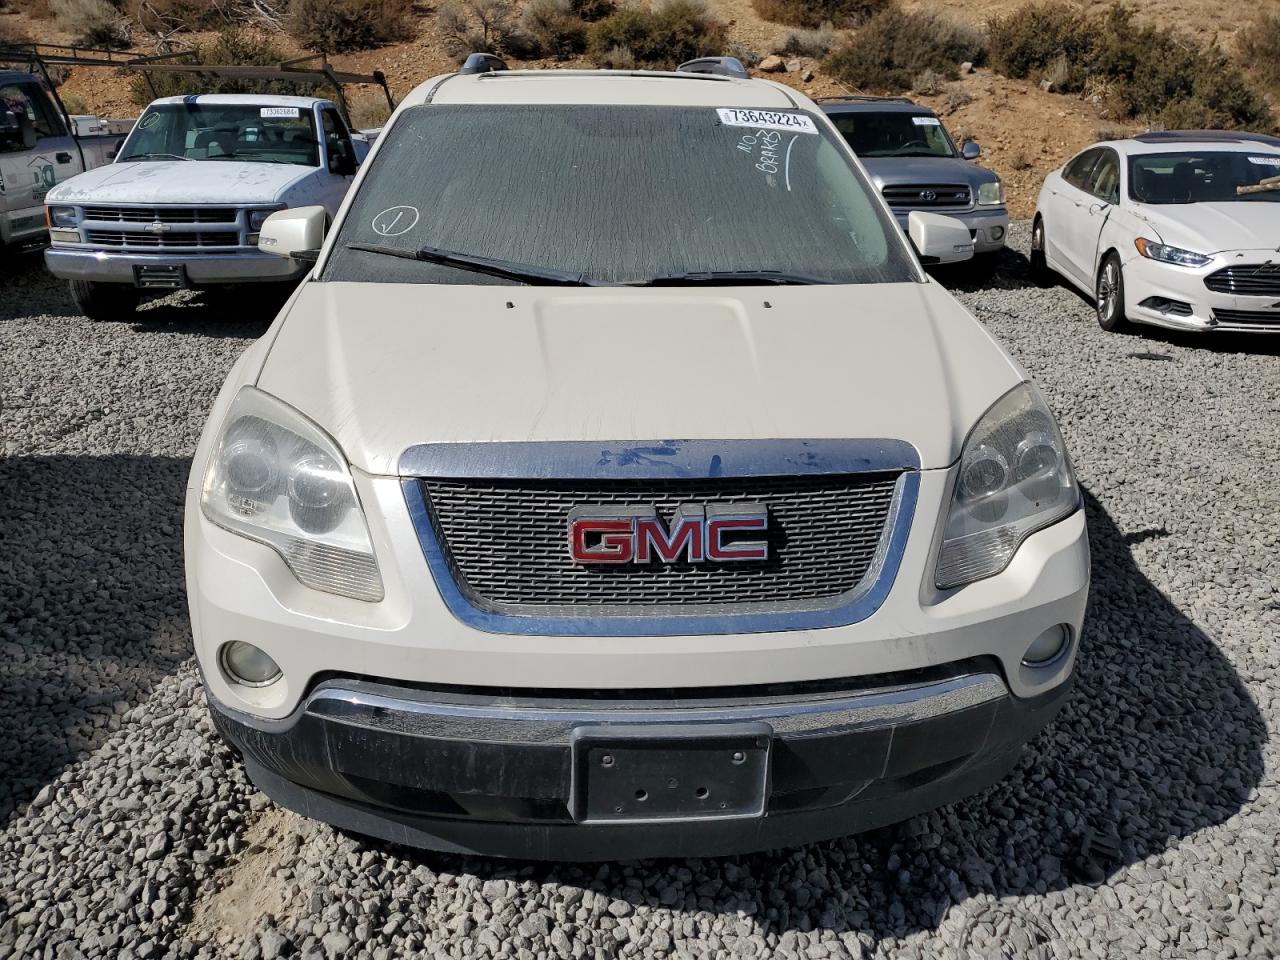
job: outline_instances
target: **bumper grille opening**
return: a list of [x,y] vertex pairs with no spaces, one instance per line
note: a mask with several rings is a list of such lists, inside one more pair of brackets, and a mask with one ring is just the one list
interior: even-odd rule
[[1248,296],[1273,296],[1280,297],[1280,264],[1267,264],[1241,265],[1232,266],[1216,271],[1205,278],[1205,286],[1215,292],[1233,295]]
[[[836,599],[858,587],[874,563],[891,510],[900,472],[872,474],[629,481],[421,480],[435,530],[456,581],[472,603],[491,610],[577,608],[628,608],[631,613],[692,605],[818,603]],[[581,505],[654,507],[667,523],[683,503],[722,504],[764,502],[769,512],[769,560],[757,563],[715,564],[631,564],[615,567],[578,565],[570,559],[567,536],[569,511]]]
[[1250,329],[1261,330],[1280,330],[1280,309],[1259,311],[1222,309],[1214,309],[1213,316],[1219,327],[1223,327],[1246,330]]
[[1140,302],[1139,306],[1159,312],[1176,316],[1192,316],[1192,306],[1188,303],[1157,296],[1151,296]]

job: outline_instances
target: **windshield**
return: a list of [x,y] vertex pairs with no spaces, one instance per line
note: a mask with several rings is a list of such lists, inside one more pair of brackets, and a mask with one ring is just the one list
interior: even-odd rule
[[156,105],[148,109],[139,120],[120,152],[117,162],[156,160],[226,160],[318,166],[318,143],[311,111],[298,106],[224,105],[184,103]]
[[[386,134],[342,224],[323,276],[329,280],[476,284],[521,282],[515,274],[553,271],[605,283],[684,282],[733,283],[721,273],[771,272],[795,282],[903,282],[917,279],[910,257],[862,176],[808,114],[683,107],[548,105],[437,105],[409,108]],[[484,275],[459,262],[460,258],[496,260],[510,276]],[[429,259],[381,255],[391,250],[409,254],[430,247]]]
[[834,113],[830,118],[856,154],[862,158],[889,157],[932,157],[953,158],[957,155],[954,146],[937,116],[899,112],[858,112]]
[[1185,153],[1165,153],[1133,156],[1130,161],[1130,197],[1137,201],[1150,204],[1210,202],[1280,202],[1280,181],[1265,185],[1262,181],[1280,176],[1280,154],[1253,153],[1242,151],[1200,151]]

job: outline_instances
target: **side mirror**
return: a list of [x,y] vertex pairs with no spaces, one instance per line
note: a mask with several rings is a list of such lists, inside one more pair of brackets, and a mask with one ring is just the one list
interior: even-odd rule
[[355,174],[357,167],[357,163],[351,152],[345,145],[331,143],[329,155],[329,169],[332,174],[340,176],[350,176]]
[[980,157],[982,152],[979,144],[971,139],[962,144],[961,152],[964,159],[970,161],[975,161]]
[[974,257],[974,240],[967,226],[960,220],[943,215],[916,210],[909,213],[908,220],[908,234],[922,262],[928,264],[940,264],[962,262]]
[[327,212],[323,206],[306,206],[278,211],[270,215],[263,224],[259,234],[258,247],[260,251],[283,257],[312,262],[316,260],[324,240],[328,218]]

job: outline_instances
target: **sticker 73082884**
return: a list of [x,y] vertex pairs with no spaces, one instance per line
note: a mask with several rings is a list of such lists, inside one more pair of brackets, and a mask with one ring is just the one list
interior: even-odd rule
[[758,129],[786,130],[817,135],[818,131],[811,118],[805,114],[733,108],[716,108],[721,123],[727,126],[750,127]]

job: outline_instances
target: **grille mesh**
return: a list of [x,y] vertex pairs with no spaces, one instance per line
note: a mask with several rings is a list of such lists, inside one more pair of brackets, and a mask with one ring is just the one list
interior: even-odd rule
[[1280,296],[1280,264],[1233,265],[1217,271],[1205,278],[1205,284],[1208,289],[1219,293],[1252,296]]
[[167,248],[202,247],[234,247],[239,245],[239,234],[235,232],[211,232],[207,231],[155,234],[131,232],[109,231],[91,229],[86,231],[88,242],[108,246]]
[[104,222],[148,223],[156,222],[171,223],[214,223],[233,224],[237,222],[237,208],[197,207],[184,208],[172,207],[130,207],[86,206],[83,211],[85,219]]
[[[971,204],[971,194],[969,186],[965,184],[893,184],[884,186],[882,194],[891,207],[907,209],[936,208],[968,208]],[[922,194],[933,194],[930,199]]]
[[[621,481],[423,480],[434,527],[459,587],[480,606],[603,607],[655,607],[721,604],[813,603],[839,596],[857,587],[871,567],[892,503],[898,473],[808,477],[780,477]],[[763,502],[768,507],[770,559],[761,563],[582,566],[570,561],[566,520],[571,509],[583,505],[654,506],[668,524],[681,503]]]
[[1280,330],[1280,310],[1260,311],[1234,310],[1215,308],[1213,312],[1214,317],[1221,326],[1240,327],[1246,329]]

